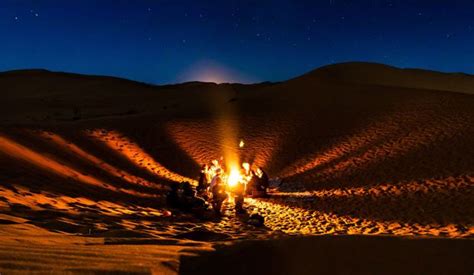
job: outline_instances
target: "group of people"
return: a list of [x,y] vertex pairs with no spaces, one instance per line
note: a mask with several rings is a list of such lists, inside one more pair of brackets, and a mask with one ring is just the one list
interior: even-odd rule
[[242,163],[240,170],[228,171],[222,161],[214,160],[209,164],[204,164],[201,169],[197,187],[195,192],[191,183],[185,182],[180,185],[174,185],[168,196],[168,203],[174,207],[190,209],[203,208],[207,208],[210,204],[215,213],[219,215],[221,214],[223,202],[230,198],[234,198],[236,214],[241,214],[246,213],[244,207],[244,199],[246,196],[253,197],[266,197],[269,186],[269,179],[266,173],[258,166],[253,171],[248,163]]

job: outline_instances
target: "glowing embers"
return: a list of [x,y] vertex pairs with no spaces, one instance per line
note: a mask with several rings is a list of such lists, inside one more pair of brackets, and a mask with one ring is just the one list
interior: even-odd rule
[[146,169],[150,172],[162,178],[177,182],[187,181],[191,183],[195,183],[195,180],[182,176],[167,169],[157,162],[138,145],[117,131],[110,131],[102,129],[86,131],[86,134],[102,142],[111,149],[117,152],[136,165]]
[[62,148],[92,163],[96,166],[110,174],[118,178],[124,179],[126,181],[134,184],[141,185],[154,188],[159,188],[160,185],[150,182],[140,177],[135,176],[115,167],[111,165],[91,154],[85,151],[79,147],[77,145],[66,140],[60,136],[54,133],[42,131],[38,133],[45,138],[51,141]]

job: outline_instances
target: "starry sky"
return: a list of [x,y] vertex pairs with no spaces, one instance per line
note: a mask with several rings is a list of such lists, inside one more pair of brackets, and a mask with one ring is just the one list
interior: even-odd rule
[[301,1],[259,0],[250,1],[167,0],[0,0],[0,71],[31,68],[41,68],[58,71],[116,76],[156,84],[164,84],[195,80],[221,82],[240,82],[244,83],[286,80],[327,64],[351,61],[365,61],[383,63],[401,67],[421,68],[449,72],[464,72],[474,74],[474,0],[431,1],[401,0],[386,1],[372,0],[351,1],[347,0]]

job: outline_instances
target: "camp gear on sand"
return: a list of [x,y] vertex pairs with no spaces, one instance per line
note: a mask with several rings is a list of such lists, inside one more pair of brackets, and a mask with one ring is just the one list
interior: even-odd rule
[[259,214],[251,214],[247,222],[248,223],[255,226],[259,227],[264,226],[264,217]]

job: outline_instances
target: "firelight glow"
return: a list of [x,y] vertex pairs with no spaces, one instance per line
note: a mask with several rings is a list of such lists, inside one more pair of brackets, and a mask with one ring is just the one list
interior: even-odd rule
[[234,167],[232,167],[229,173],[229,174],[228,178],[227,183],[229,187],[234,187],[240,181],[242,177],[240,173],[238,168]]

